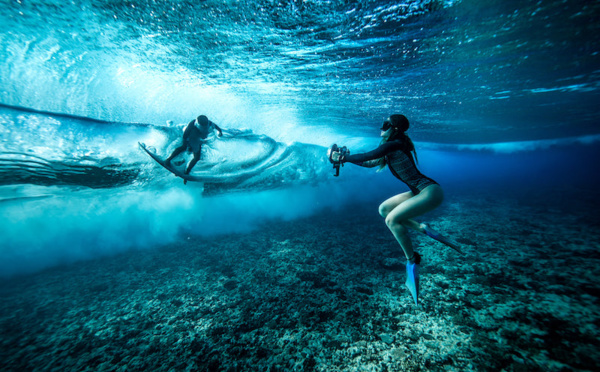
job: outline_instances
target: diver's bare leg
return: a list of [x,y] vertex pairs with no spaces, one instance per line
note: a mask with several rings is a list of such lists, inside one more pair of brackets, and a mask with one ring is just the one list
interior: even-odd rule
[[[379,207],[379,214],[385,219],[391,211],[399,205],[414,196],[412,192],[410,191],[400,194],[396,195],[384,201]],[[420,223],[412,219],[408,219],[402,223],[406,227],[414,230],[421,233],[425,233],[423,224]]]
[[379,207],[379,214],[385,219],[389,213],[400,204],[413,197],[413,193],[410,191],[393,196],[381,203]]
[[385,220],[386,224],[402,248],[408,261],[414,257],[414,253],[411,239],[408,233],[408,226],[418,231],[422,231],[422,227],[415,221],[412,218],[419,216],[436,208],[443,202],[443,191],[439,185],[431,185],[415,196],[409,198],[399,204],[386,215]]

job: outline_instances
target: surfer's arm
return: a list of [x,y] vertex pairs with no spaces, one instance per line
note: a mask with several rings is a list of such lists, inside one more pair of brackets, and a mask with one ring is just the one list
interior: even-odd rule
[[222,129],[216,124],[211,122],[215,129],[219,132],[219,136],[222,136],[223,134]]
[[194,127],[193,121],[189,123],[184,130],[183,135],[183,139],[185,140],[189,137],[193,127]]

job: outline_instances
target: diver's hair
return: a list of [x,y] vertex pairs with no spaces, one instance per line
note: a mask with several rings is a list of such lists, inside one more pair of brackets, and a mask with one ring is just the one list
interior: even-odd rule
[[[413,143],[409,136],[405,133],[409,128],[409,122],[407,118],[403,115],[398,114],[394,114],[389,117],[391,125],[394,130],[390,137],[386,139],[384,138],[380,143],[380,145],[390,141],[396,140],[400,140],[405,147],[406,150],[413,155],[415,162],[418,164],[417,154]],[[384,157],[380,161],[378,171],[383,170],[387,164]]]
[[410,125],[408,120],[404,115],[398,114],[394,114],[389,117],[391,124],[391,126],[397,128],[400,132],[404,133],[408,130]]

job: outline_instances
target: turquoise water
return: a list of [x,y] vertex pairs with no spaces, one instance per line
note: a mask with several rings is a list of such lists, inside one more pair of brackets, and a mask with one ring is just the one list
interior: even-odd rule
[[[7,1],[3,4],[0,60],[1,192],[4,201],[33,199],[41,217],[25,208],[16,213],[8,202],[3,204],[15,218],[18,228],[5,223],[3,256],[20,257],[2,270],[5,275],[30,266],[31,258],[20,246],[69,260],[69,248],[49,243],[58,237],[71,245],[83,245],[58,221],[86,214],[93,222],[71,228],[92,236],[102,236],[106,221],[119,220],[120,230],[99,250],[111,252],[113,246],[151,245],[156,235],[152,227],[136,231],[125,227],[147,225],[146,219],[161,220],[165,210],[183,217],[181,197],[191,215],[199,216],[190,205],[201,201],[203,196],[294,187],[315,187],[298,214],[316,213],[325,205],[341,205],[359,195],[375,202],[390,195],[393,182],[383,174],[373,182],[368,171],[345,167],[341,179],[335,179],[323,153],[333,143],[347,145],[355,153],[373,148],[378,142],[378,125],[389,113],[402,112],[411,120],[410,134],[420,150],[422,171],[447,187],[517,187],[522,184],[598,184],[598,162],[588,160],[598,152],[600,111],[598,22],[599,4],[573,1],[497,1],[330,2],[154,2],[150,1],[98,2]],[[207,181],[184,188],[164,170],[156,167],[136,146],[141,141],[163,156],[176,147],[182,126],[201,113],[226,129],[226,135],[205,147],[205,167],[196,167],[196,174]],[[102,212],[71,206],[77,198],[98,203],[109,194],[113,205],[126,205],[127,214],[103,205]],[[249,220],[268,219],[280,214],[295,216],[282,200],[273,200],[271,212],[259,212]],[[130,200],[152,198],[161,193],[164,207],[132,208]],[[178,231],[197,224],[186,217],[165,227],[175,240]],[[60,219],[43,221],[45,210],[59,207],[62,211]],[[29,239],[22,236],[34,224],[47,233]]]
[[[590,243],[581,251],[597,253],[598,222],[590,211],[600,206],[596,191],[600,183],[600,42],[599,1],[302,1],[40,1],[0,0],[0,203],[0,280],[21,280],[55,269],[62,270],[145,249],[153,254],[166,245],[184,247],[196,239],[234,239],[236,247],[269,225],[279,235],[296,221],[315,220],[314,237],[334,233],[343,249],[344,228],[359,231],[356,226],[320,228],[328,214],[359,208],[367,226],[385,226],[375,211],[382,200],[407,189],[386,171],[379,173],[347,164],[336,178],[325,154],[331,144],[347,145],[354,154],[377,147],[381,122],[392,113],[404,113],[412,123],[408,133],[416,144],[420,169],[443,186],[448,200],[441,211],[423,219],[440,223],[472,243],[477,239],[503,243],[508,232],[488,222],[466,222],[483,233],[461,231],[459,215],[484,216],[487,208],[507,208],[508,222],[535,220],[546,206],[557,218],[536,227],[557,232],[559,209],[569,216],[567,229],[582,223]],[[164,157],[178,145],[184,124],[203,113],[225,130],[223,138],[210,138],[193,173],[204,181],[185,184],[152,161],[137,145],[140,141]],[[365,238],[370,250],[396,243],[384,228],[379,238]],[[522,209],[517,201],[534,200],[536,213]],[[301,250],[304,237],[290,232],[289,239]],[[569,249],[580,243],[547,241]],[[585,278],[597,278],[598,272],[582,268]],[[585,370],[591,363],[578,362],[575,367]],[[587,293],[597,300],[596,284]],[[491,202],[472,202],[470,194]],[[537,368],[560,368],[539,362]],[[514,247],[531,246],[522,239]]]
[[[344,186],[345,193],[361,193],[367,172],[345,167],[342,179],[333,179],[324,152],[333,143],[348,145],[353,152],[369,150],[378,144],[378,125],[389,113],[402,112],[412,121],[410,133],[423,153],[421,164],[424,172],[449,187],[457,183],[520,183],[544,179],[543,183],[597,182],[598,164],[585,160],[597,153],[600,92],[599,80],[598,4],[585,2],[459,1],[369,2],[163,2],[141,1],[99,2],[6,1],[3,5],[1,42],[0,99],[3,200],[53,195],[53,201],[37,202],[39,210],[75,198],[103,199],[105,193],[128,206],[130,194],[137,198],[149,193],[179,193],[196,202],[204,195],[314,185],[314,199],[336,204],[326,191],[350,181],[358,190]],[[182,126],[201,113],[229,131],[222,140],[213,140],[204,153],[208,168],[197,170],[208,182],[182,189],[169,174],[154,166],[137,147],[137,142],[145,143],[163,155],[175,148]],[[18,230],[5,226],[8,245],[0,254],[20,255],[14,246],[24,244],[46,251],[48,245],[9,238]],[[117,214],[121,225],[140,225],[139,215],[164,213],[152,209]],[[62,218],[90,213],[97,226],[116,218],[110,210],[103,219],[95,213],[66,207]],[[60,222],[40,222],[50,235],[73,239],[72,233],[63,234]],[[102,233],[92,226],[72,227],[96,236]],[[117,241],[131,241],[128,230],[115,235]],[[176,215],[181,201],[164,202]],[[184,222],[166,228],[171,231],[190,228]],[[27,232],[31,216],[18,219]],[[384,193],[366,197],[376,201],[388,196]],[[153,236],[151,229],[140,234]]]

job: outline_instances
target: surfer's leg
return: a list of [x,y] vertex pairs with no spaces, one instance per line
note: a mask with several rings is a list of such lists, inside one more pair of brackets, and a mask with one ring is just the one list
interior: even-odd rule
[[386,215],[385,222],[388,227],[402,248],[407,259],[414,258],[414,253],[411,240],[408,234],[408,226],[420,232],[421,226],[411,219],[437,208],[443,202],[443,191],[439,185],[431,185],[415,196],[406,200],[398,205]]
[[186,150],[187,146],[184,144],[180,145],[182,146],[176,148],[173,152],[165,161],[166,165],[170,165],[171,160]]
[[200,159],[200,151],[196,151],[195,153],[194,151],[194,156],[192,160],[189,162],[187,167],[185,171],[185,174],[189,174],[192,169]]

